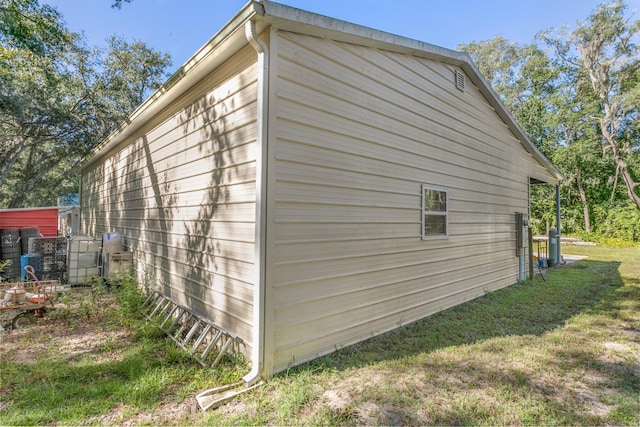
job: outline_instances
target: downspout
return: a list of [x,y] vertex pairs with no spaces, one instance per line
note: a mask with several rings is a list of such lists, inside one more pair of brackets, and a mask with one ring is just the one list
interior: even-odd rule
[[245,34],[248,41],[258,54],[257,91],[257,130],[256,153],[256,210],[255,233],[255,271],[253,308],[253,329],[252,370],[242,379],[250,386],[260,379],[260,375],[263,369],[264,359],[264,311],[266,260],[266,240],[265,236],[266,226],[267,186],[267,170],[266,165],[267,161],[268,111],[269,50],[256,31],[255,22],[250,20],[245,23]]
[[257,71],[257,126],[256,149],[256,208],[255,231],[255,268],[253,310],[253,340],[251,360],[252,366],[251,371],[243,377],[241,382],[206,390],[196,396],[199,405],[203,411],[220,406],[240,394],[260,386],[264,363],[264,310],[266,259],[266,238],[265,240],[267,201],[267,173],[266,175],[268,124],[268,104],[269,50],[257,33],[255,23],[250,20],[245,23],[245,35],[249,43],[256,51],[258,55]]

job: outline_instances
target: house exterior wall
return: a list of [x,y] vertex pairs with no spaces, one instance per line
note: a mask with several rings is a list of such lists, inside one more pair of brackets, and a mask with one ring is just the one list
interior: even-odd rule
[[251,347],[253,302],[255,221],[256,55],[253,49],[245,47],[128,139],[85,168],[82,178],[81,229],[83,233],[99,237],[106,232],[119,232],[123,237],[125,246],[134,253],[134,262],[139,279],[219,326],[240,337]]
[[[455,66],[427,59],[288,32],[280,31],[272,39],[270,150],[270,198],[267,280],[265,371],[278,371],[434,313],[518,281],[518,260],[515,254],[515,211],[528,212],[528,177],[556,179],[527,152],[469,78],[464,93],[454,86]],[[421,239],[421,184],[447,189],[449,237],[430,240]]]

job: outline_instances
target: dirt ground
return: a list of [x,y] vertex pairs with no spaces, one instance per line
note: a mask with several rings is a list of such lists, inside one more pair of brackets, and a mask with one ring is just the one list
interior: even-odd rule
[[[0,361],[9,360],[26,365],[36,363],[41,355],[54,353],[57,360],[69,362],[89,357],[97,363],[106,363],[120,360],[124,351],[132,342],[131,333],[128,329],[103,327],[109,312],[114,307],[113,298],[101,297],[100,307],[84,319],[68,319],[64,315],[79,307],[68,307],[63,303],[58,303],[42,317],[36,319],[36,323],[22,329],[10,329],[10,319],[17,313],[12,311],[0,314],[0,324],[5,328],[0,333]],[[141,412],[132,416],[126,414],[129,408],[124,405],[114,408],[111,412],[92,419],[85,420],[82,424],[99,425],[119,425],[124,426],[146,424],[166,424],[167,420],[184,418],[199,411],[195,397],[180,403],[167,403],[149,412]],[[103,351],[105,343],[109,343],[109,351]]]

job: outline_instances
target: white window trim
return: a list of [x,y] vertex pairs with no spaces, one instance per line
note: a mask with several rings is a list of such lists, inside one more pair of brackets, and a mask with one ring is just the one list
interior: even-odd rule
[[[449,213],[448,215],[449,205],[448,190],[445,188],[435,186],[427,184],[421,184],[421,232],[422,240],[426,240],[447,239],[449,236]],[[446,209],[444,212],[436,211],[425,211],[424,207],[425,205],[425,190],[432,190],[446,193],[445,194]],[[445,217],[445,234],[431,235],[425,235],[425,214],[436,215],[440,215]]]

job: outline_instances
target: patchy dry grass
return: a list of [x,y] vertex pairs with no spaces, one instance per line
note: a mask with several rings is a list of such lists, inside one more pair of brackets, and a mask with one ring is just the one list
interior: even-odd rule
[[[229,370],[218,372],[201,369],[149,327],[136,328],[111,321],[110,310],[72,312],[40,321],[38,327],[7,334],[1,344],[0,415],[3,424],[46,424],[289,425],[640,425],[640,248],[564,247],[564,252],[589,256],[586,260],[548,272],[547,281],[536,280],[504,289],[402,328],[300,366],[272,378],[260,388],[208,413],[197,412],[193,395],[203,389],[238,379],[244,372]],[[104,295],[101,307],[116,303]]]
[[198,418],[202,423],[228,425],[251,424],[300,425],[522,425],[560,424],[565,425],[638,425],[640,421],[640,248],[566,247],[565,251],[590,257],[573,265],[554,269],[543,283],[540,279],[506,288],[398,330],[345,349],[277,376],[259,391]]
[[61,297],[61,302],[33,327],[13,331],[3,336],[0,345],[0,425],[38,425],[61,424],[73,425],[138,424],[163,424],[170,420],[190,415],[198,409],[193,395],[211,383],[211,377],[222,382],[238,380],[241,373],[232,367],[225,367],[217,370],[203,369],[165,337],[163,333],[129,311],[139,302],[135,295],[123,296],[122,292],[110,293],[88,288],[76,289]]

